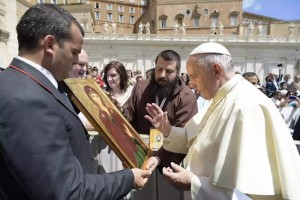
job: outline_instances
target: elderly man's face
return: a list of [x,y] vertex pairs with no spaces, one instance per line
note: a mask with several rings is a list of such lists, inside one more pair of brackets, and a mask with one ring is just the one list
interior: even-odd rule
[[300,82],[300,75],[296,75],[294,79],[294,82]]
[[70,77],[73,78],[84,78],[85,74],[86,76],[89,60],[89,59],[88,55],[85,50],[82,50],[80,54],[78,56],[78,62],[75,62],[73,63],[73,67],[69,74]]
[[187,74],[188,74],[190,78],[190,82],[191,86],[197,90],[203,97],[204,98],[208,100],[212,99],[215,95],[218,89],[218,86],[214,71],[214,67],[212,66],[211,66],[207,68],[203,65],[199,64],[197,59],[195,56],[191,56],[188,58],[187,65]]
[[273,80],[271,81],[275,80],[276,76],[275,74],[271,73],[269,73],[268,76],[269,80]]
[[290,75],[285,75],[284,78],[286,81],[287,83],[291,77]]

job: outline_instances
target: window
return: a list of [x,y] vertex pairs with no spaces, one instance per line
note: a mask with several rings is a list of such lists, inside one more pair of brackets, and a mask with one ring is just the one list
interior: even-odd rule
[[45,3],[44,0],[39,0],[39,3]]
[[128,2],[132,3],[135,3],[135,0],[131,0]]
[[166,18],[162,18],[160,21],[160,27],[162,28],[166,28],[167,26],[167,19]]
[[124,15],[119,15],[119,21],[120,23],[124,23]]
[[96,11],[95,14],[95,18],[96,20],[100,20],[101,19],[100,12]]
[[55,0],[51,0],[52,5],[53,4],[57,4],[57,1]]
[[145,5],[145,0],[141,0],[141,5]]
[[130,24],[135,24],[135,17],[134,16],[130,16],[129,20],[130,22]]
[[97,2],[94,4],[94,8],[99,9],[100,7],[99,3]]
[[211,19],[212,20],[211,23],[212,26],[217,27],[218,23],[218,16],[212,16]]
[[177,22],[181,27],[183,24],[183,18],[179,17],[178,19],[177,17]]
[[107,21],[110,21],[111,23],[112,19],[112,13],[107,13]]
[[167,26],[167,20],[168,16],[166,15],[161,15],[160,17],[159,15],[159,20],[160,26],[159,24],[160,28],[166,28]]
[[112,10],[113,7],[112,4],[107,4],[107,10]]
[[237,16],[236,15],[232,15],[230,18],[230,25],[233,26],[237,25]]
[[193,21],[193,26],[195,27],[199,27],[199,22],[200,16],[194,16]]
[[[237,26],[239,22],[238,21],[239,12],[238,11],[234,11],[230,13],[229,12],[230,24],[232,26]],[[244,24],[246,22],[247,24],[247,19],[243,19],[242,23]]]
[[190,16],[191,15],[191,11],[192,10],[188,9],[186,11],[186,16]]
[[118,11],[120,12],[124,12],[124,6],[120,5],[118,7]]
[[135,12],[135,8],[131,7],[130,8],[129,13],[134,14]]
[[[268,27],[267,26],[263,26],[262,35],[268,35]],[[300,29],[299,27],[299,31],[300,33]]]
[[209,12],[209,11],[206,7],[203,11],[204,16],[207,16]]

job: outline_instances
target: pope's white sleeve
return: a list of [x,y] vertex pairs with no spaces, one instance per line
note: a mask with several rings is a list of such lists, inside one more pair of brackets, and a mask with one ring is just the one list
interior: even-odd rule
[[188,152],[187,141],[186,131],[185,128],[179,127],[174,127],[172,126],[170,135],[169,136],[164,138],[163,145],[164,149],[171,152],[185,154]]
[[203,116],[203,113],[198,113],[186,123],[185,127],[176,127],[172,126],[171,128],[171,132],[169,136],[164,138],[163,145],[164,149],[165,149],[172,152],[178,153],[187,154],[189,148],[192,144],[194,140],[197,136],[199,132],[200,123]]

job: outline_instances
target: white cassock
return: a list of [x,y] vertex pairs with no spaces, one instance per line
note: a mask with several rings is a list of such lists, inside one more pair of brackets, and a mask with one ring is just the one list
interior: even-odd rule
[[300,157],[297,150],[288,128],[278,110],[272,102],[260,91],[239,75],[235,75],[232,79],[219,89],[207,111],[201,114],[195,116],[188,122],[184,128],[172,127],[172,131],[170,135],[164,139],[164,148],[170,151],[180,153],[188,153],[184,161],[184,166],[189,170],[195,174],[192,179],[191,190],[191,199],[231,199],[235,189],[249,195],[252,199],[300,199]]

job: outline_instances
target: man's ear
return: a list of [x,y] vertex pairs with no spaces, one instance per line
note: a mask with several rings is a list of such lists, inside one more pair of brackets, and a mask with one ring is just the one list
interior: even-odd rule
[[224,72],[224,70],[222,66],[218,63],[214,63],[214,65],[213,66],[216,79],[220,79],[220,78]]
[[44,51],[47,52],[47,53],[52,55],[54,50],[54,46],[56,42],[54,37],[52,35],[48,35],[44,37],[43,41]]

